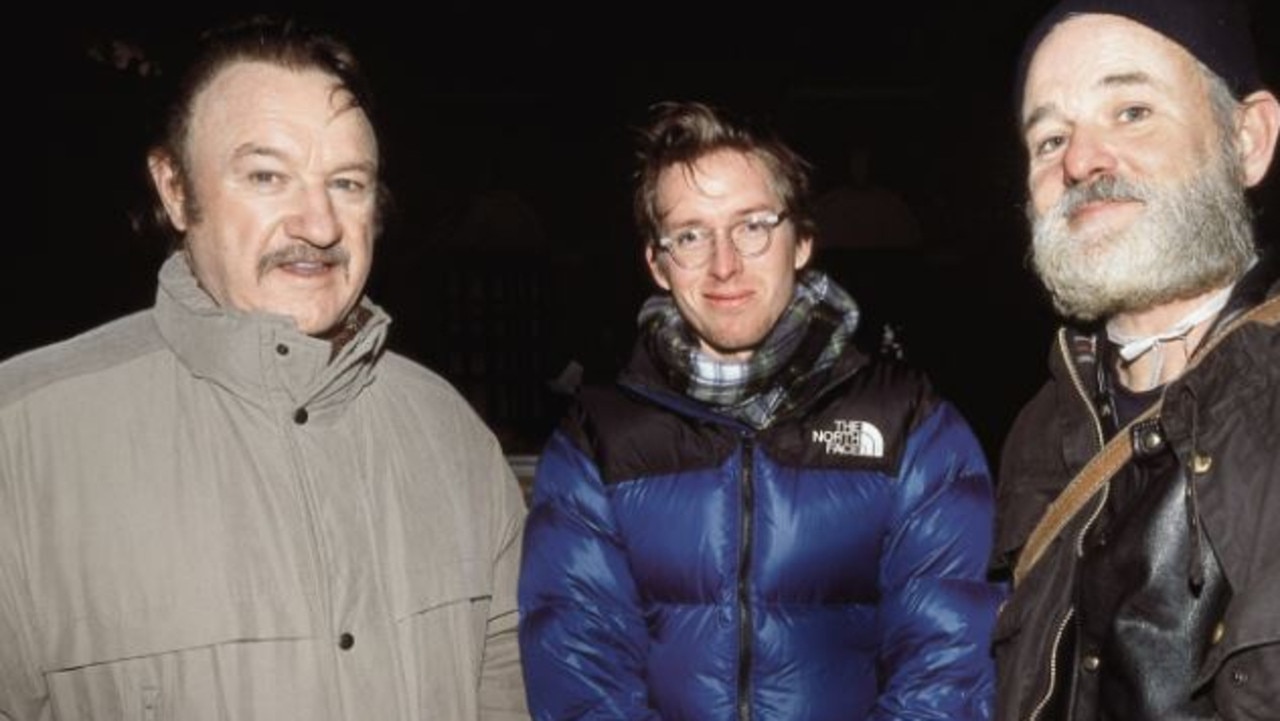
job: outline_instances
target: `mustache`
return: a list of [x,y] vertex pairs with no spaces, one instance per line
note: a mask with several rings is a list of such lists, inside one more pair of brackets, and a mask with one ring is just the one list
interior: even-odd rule
[[1027,200],[1026,213],[1029,221],[1034,222],[1042,220],[1071,218],[1084,204],[1102,201],[1124,201],[1149,202],[1153,196],[1152,190],[1145,184],[1126,180],[1115,175],[1105,175],[1090,183],[1073,186],[1067,189],[1054,205],[1042,214],[1036,212],[1031,201]]
[[274,268],[284,265],[295,263],[315,263],[345,267],[350,262],[350,254],[342,245],[335,245],[323,248],[307,245],[292,245],[269,252],[260,258],[258,264],[258,274],[260,278]]
[[1069,188],[1056,205],[1055,211],[1067,217],[1074,215],[1082,205],[1102,201],[1132,201],[1145,202],[1150,199],[1150,193],[1142,184],[1129,181],[1114,175],[1105,175],[1086,185],[1077,185]]

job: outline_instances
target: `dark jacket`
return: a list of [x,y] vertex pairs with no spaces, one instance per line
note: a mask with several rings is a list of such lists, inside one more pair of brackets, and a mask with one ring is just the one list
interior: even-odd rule
[[935,397],[922,377],[897,365],[874,363],[850,351],[824,389],[764,431],[753,431],[672,390],[659,380],[642,350],[619,386],[585,391],[564,426],[552,436],[538,467],[520,582],[521,641],[533,715],[539,719],[786,719],[989,718],[994,674],[987,644],[999,593],[984,580],[984,558],[993,536],[990,478],[978,444],[955,408]]
[[[1183,376],[1167,385],[1156,428],[1160,444],[1154,453],[1139,452],[1103,494],[1086,506],[1058,537],[1001,610],[994,638],[999,678],[998,719],[1187,718],[1280,719],[1280,478],[1280,329],[1252,323],[1232,333]],[[1098,450],[1107,434],[1105,413],[1098,412],[1100,339],[1085,331],[1063,328],[1050,355],[1051,380],[1022,411],[1004,447],[998,495],[996,565],[1009,569],[1045,508]],[[1233,317],[1280,292],[1274,259],[1258,265],[1239,283],[1213,334]],[[1099,619],[1098,598],[1107,598],[1108,618]]]

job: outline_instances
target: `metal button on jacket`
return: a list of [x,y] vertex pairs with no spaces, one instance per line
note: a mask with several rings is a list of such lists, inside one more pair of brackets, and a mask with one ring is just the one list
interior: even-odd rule
[[1157,419],[1149,419],[1135,425],[1131,431],[1131,442],[1135,455],[1142,459],[1159,453],[1165,446],[1165,437],[1162,429]]

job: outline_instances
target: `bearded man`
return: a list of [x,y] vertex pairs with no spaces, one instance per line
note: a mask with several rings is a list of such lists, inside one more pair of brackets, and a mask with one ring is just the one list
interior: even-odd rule
[[998,670],[998,719],[1273,719],[1280,687],[1280,479],[1280,289],[1275,258],[1257,249],[1245,190],[1262,181],[1271,162],[1280,125],[1280,105],[1259,79],[1247,17],[1238,6],[1218,0],[1066,0],[1050,11],[1027,40],[1019,72],[1019,122],[1028,153],[1029,216],[1033,226],[1032,264],[1068,325],[1061,329],[1050,357],[1052,379],[1022,411],[1004,447],[998,495],[996,567],[1013,573],[1014,594],[999,616],[994,641]]

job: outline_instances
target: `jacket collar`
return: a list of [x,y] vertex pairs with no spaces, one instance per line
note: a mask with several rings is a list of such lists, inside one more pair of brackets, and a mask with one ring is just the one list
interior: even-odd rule
[[[673,386],[657,366],[647,343],[641,338],[635,344],[629,361],[619,376],[618,383],[624,390],[647,399],[651,402],[687,416],[731,426],[743,430],[750,429],[747,424],[718,412],[708,405],[692,398]],[[869,357],[850,343],[819,383],[808,384],[792,411],[779,417],[779,422],[794,415],[803,413],[816,399],[824,397],[831,388],[849,378],[869,362]]]
[[1272,296],[1280,294],[1280,249],[1272,249],[1261,255],[1256,263],[1238,281],[1226,306],[1215,322],[1213,332],[1217,331],[1243,312],[1247,311]]
[[341,408],[372,381],[377,358],[381,355],[390,318],[366,298],[360,304],[370,315],[354,338],[344,345],[337,357],[331,359],[331,343],[299,332],[291,318],[263,313],[250,313],[218,306],[197,282],[182,252],[174,253],[161,267],[154,315],[161,336],[193,376],[205,379],[252,403],[268,409],[293,409],[305,407],[311,417]]
[[[1099,369],[1107,361],[1106,338],[1098,326],[1067,326],[1060,328],[1055,346],[1050,354],[1049,364],[1051,373],[1057,382],[1064,406],[1081,409],[1085,414],[1094,416],[1095,422],[1072,426],[1077,431],[1065,434],[1063,451],[1068,463],[1082,466],[1099,448],[1094,427],[1098,421],[1097,410],[1101,389]],[[1233,318],[1257,305],[1269,296],[1280,293],[1280,250],[1265,254],[1238,280],[1225,307],[1209,333],[1215,334]]]

